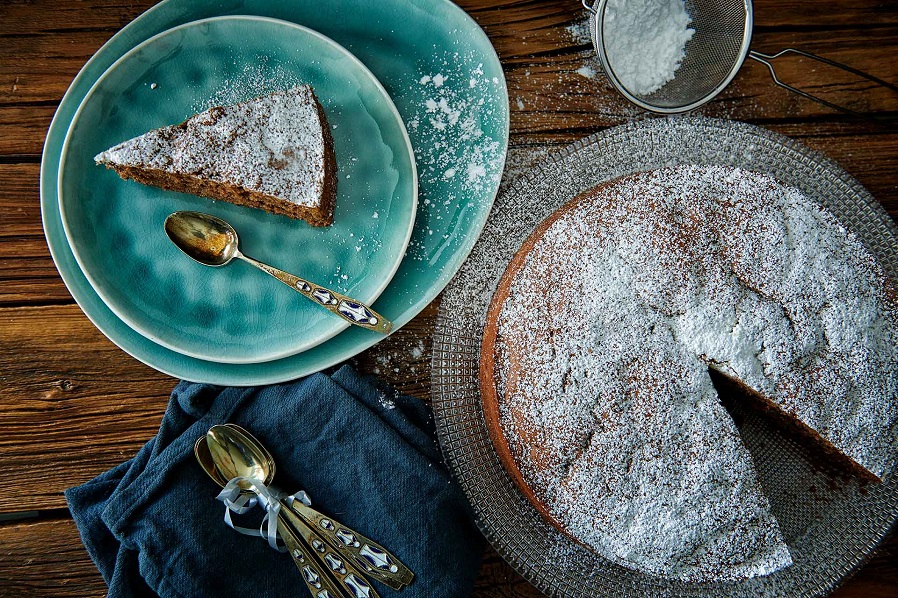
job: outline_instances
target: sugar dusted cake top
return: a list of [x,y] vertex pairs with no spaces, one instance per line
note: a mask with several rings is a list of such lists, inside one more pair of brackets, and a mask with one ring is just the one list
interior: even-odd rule
[[554,523],[610,560],[653,574],[689,581],[735,579],[768,574],[792,562],[733,421],[719,401],[708,371],[713,368],[767,397],[870,472],[880,477],[895,467],[898,442],[898,318],[894,294],[875,260],[852,233],[801,193],[766,176],[733,168],[682,166],[629,176],[599,187],[567,205],[529,239],[502,280],[487,322],[483,359],[494,361],[494,373],[484,391],[484,402],[495,392],[495,420],[503,440],[496,446],[504,460]]
[[159,128],[115,146],[95,157],[97,163],[118,167],[135,167],[177,174],[183,173],[269,195],[299,206],[314,207],[321,204],[325,184],[326,122],[319,111],[318,103],[310,86],[304,85],[230,106],[213,108],[191,117],[181,124]]

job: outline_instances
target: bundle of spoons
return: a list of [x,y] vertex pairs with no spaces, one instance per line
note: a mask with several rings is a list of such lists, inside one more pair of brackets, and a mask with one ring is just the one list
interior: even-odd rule
[[207,475],[223,488],[236,485],[242,494],[255,494],[260,500],[277,502],[275,525],[279,536],[290,554],[312,596],[316,598],[380,598],[364,576],[375,579],[396,590],[402,589],[413,580],[413,573],[382,546],[298,500],[291,500],[268,488],[275,475],[275,463],[267,449],[247,431],[234,424],[214,425],[204,437],[199,438],[194,446],[196,459]]

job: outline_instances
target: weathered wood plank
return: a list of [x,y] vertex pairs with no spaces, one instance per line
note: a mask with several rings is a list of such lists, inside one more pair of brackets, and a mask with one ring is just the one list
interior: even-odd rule
[[[597,61],[588,45],[588,35],[578,15],[560,7],[548,13],[544,5],[527,3],[527,11],[537,15],[522,21],[502,20],[487,28],[505,65],[511,93],[514,131],[519,133],[575,127],[593,129],[619,123],[640,113],[615,92],[601,75]],[[34,141],[32,122],[20,122],[21,110],[8,112],[24,103],[58,103],[79,68],[109,36],[103,31],[65,33],[61,51],[54,36],[24,36],[5,39],[0,49],[0,127],[6,126],[7,146],[0,144],[0,154],[19,153],[39,154],[37,146],[22,146],[23,141]],[[898,68],[892,58],[898,50],[898,30],[893,26],[874,30],[844,28],[822,35],[818,32],[762,31],[755,36],[753,48],[772,51],[795,45],[872,73],[898,85]],[[736,80],[711,107],[703,109],[704,113],[746,120],[769,118],[810,118],[833,113],[828,109],[774,87],[764,66],[749,60]],[[831,68],[792,58],[776,62],[784,80],[860,111],[897,110],[898,94],[877,88]],[[44,105],[44,130],[52,116],[52,107]]]
[[35,102],[58,102],[79,70],[114,32],[88,30],[76,32],[69,32],[0,38],[0,104]]
[[70,302],[71,298],[56,270],[43,237],[39,196],[39,164],[0,164],[0,305],[11,305]]
[[72,303],[73,300],[59,277],[48,270],[46,259],[38,262],[16,259],[0,259],[0,270],[28,270],[30,264],[34,265],[32,271],[11,279],[0,278],[0,304],[7,306],[58,305]]
[[[14,480],[15,490],[0,495],[0,513],[64,507],[62,490],[90,478],[132,456],[155,432],[176,381],[136,361],[107,340],[74,305],[33,308],[7,308],[0,311],[0,393],[4,399],[0,405],[0,455],[0,478]],[[377,372],[382,379],[396,385],[401,391],[425,398],[429,396],[430,357],[429,344],[437,308],[437,301],[387,340],[354,359],[361,371]]]
[[133,455],[139,446],[154,434],[175,381],[138,362],[117,348],[100,333],[74,305],[42,308],[7,308],[0,313],[0,394],[4,399],[0,415],[0,429],[5,430],[0,442],[0,475],[13,475],[12,461],[20,463],[24,477],[32,480],[22,494],[0,496],[0,513],[63,507],[62,489],[85,481]]
[[[55,597],[62,595],[73,597],[96,597],[105,595],[106,587],[82,545],[72,519],[53,519],[0,524],[0,597],[18,598],[22,596]],[[834,594],[832,598],[894,598],[894,586],[888,581],[898,575],[895,556],[898,551],[898,538],[893,537],[860,573]],[[515,572],[489,548],[484,554],[480,574],[471,598],[537,598],[543,595]]]
[[[6,24],[1,33],[18,35],[67,32],[88,29],[115,32],[154,4],[155,0],[138,0],[127,2],[119,0],[82,0],[75,2],[68,0],[5,0],[0,6],[0,19]],[[847,25],[898,24],[898,14],[890,1],[864,0],[848,3],[826,0],[754,0],[755,27],[759,29],[770,27],[833,28]],[[577,1],[536,4],[525,0],[459,0],[458,4],[483,25],[534,15],[562,11],[566,14],[581,14],[585,12]]]
[[51,257],[44,237],[31,234],[19,236],[0,236],[0,306],[48,303],[67,303],[73,301],[56,269]]
[[77,529],[70,518],[32,522],[0,524],[0,596],[12,598],[24,596],[43,597],[55,597],[62,596],[95,598],[106,595],[106,587],[101,577],[80,541]]
[[29,156],[35,158],[40,156],[43,146],[45,135],[55,112],[55,106],[0,105],[0,156]]
[[10,236],[37,236],[42,235],[39,195],[39,180],[40,166],[36,164],[0,164],[0,238]]
[[108,30],[111,34],[124,26],[158,1],[155,0],[4,0],[0,7],[0,23],[4,23],[0,33],[6,36],[12,36],[43,33],[58,33],[76,30]]

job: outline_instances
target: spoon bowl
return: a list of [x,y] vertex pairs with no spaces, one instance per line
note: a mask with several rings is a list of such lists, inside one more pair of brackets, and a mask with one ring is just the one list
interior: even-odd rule
[[[266,485],[270,484],[275,475],[275,466],[266,450],[260,450],[258,442],[247,442],[243,435],[231,427],[224,425],[216,425],[209,430],[206,436],[207,447],[215,468],[227,481],[237,477],[251,478],[259,480]],[[250,490],[250,483],[241,480],[238,485],[243,490]]]
[[265,461],[269,464],[272,479],[275,471],[275,462],[273,457],[265,445],[263,444],[249,432],[236,424],[230,423],[225,423],[224,426],[230,429],[235,439],[243,443],[247,446],[252,448],[253,451],[257,452],[264,457]]
[[224,266],[231,262],[238,252],[238,237],[235,229],[227,222],[209,214],[191,211],[180,211],[169,215],[166,219],[164,225],[165,232],[171,241],[188,256],[201,264],[213,267]]
[[201,468],[207,475],[211,479],[220,486],[223,487],[227,484],[227,481],[215,466],[207,441],[205,436],[201,436],[196,442],[194,446],[194,455]]

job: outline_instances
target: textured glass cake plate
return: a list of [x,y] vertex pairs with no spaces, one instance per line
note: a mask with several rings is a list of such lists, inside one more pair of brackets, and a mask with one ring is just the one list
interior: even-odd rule
[[434,337],[432,387],[439,440],[448,464],[472,504],[480,528],[495,548],[516,570],[549,596],[612,596],[766,596],[800,597],[826,595],[860,567],[888,533],[898,516],[898,477],[893,469],[880,484],[868,484],[822,472],[804,449],[754,414],[735,407],[733,413],[793,556],[794,565],[770,575],[737,582],[690,584],[647,575],[615,564],[584,548],[546,523],[515,487],[496,455],[483,418],[477,377],[483,322],[494,290],[511,257],[538,224],[568,200],[598,184],[626,174],[679,164],[709,164],[730,165],[768,174],[799,189],[828,210],[858,236],[879,261],[894,285],[898,278],[898,228],[872,196],[835,162],[785,137],[744,123],[702,118],[662,118],[623,125],[584,139],[543,161],[499,195],[483,233],[465,264],[444,292]]

